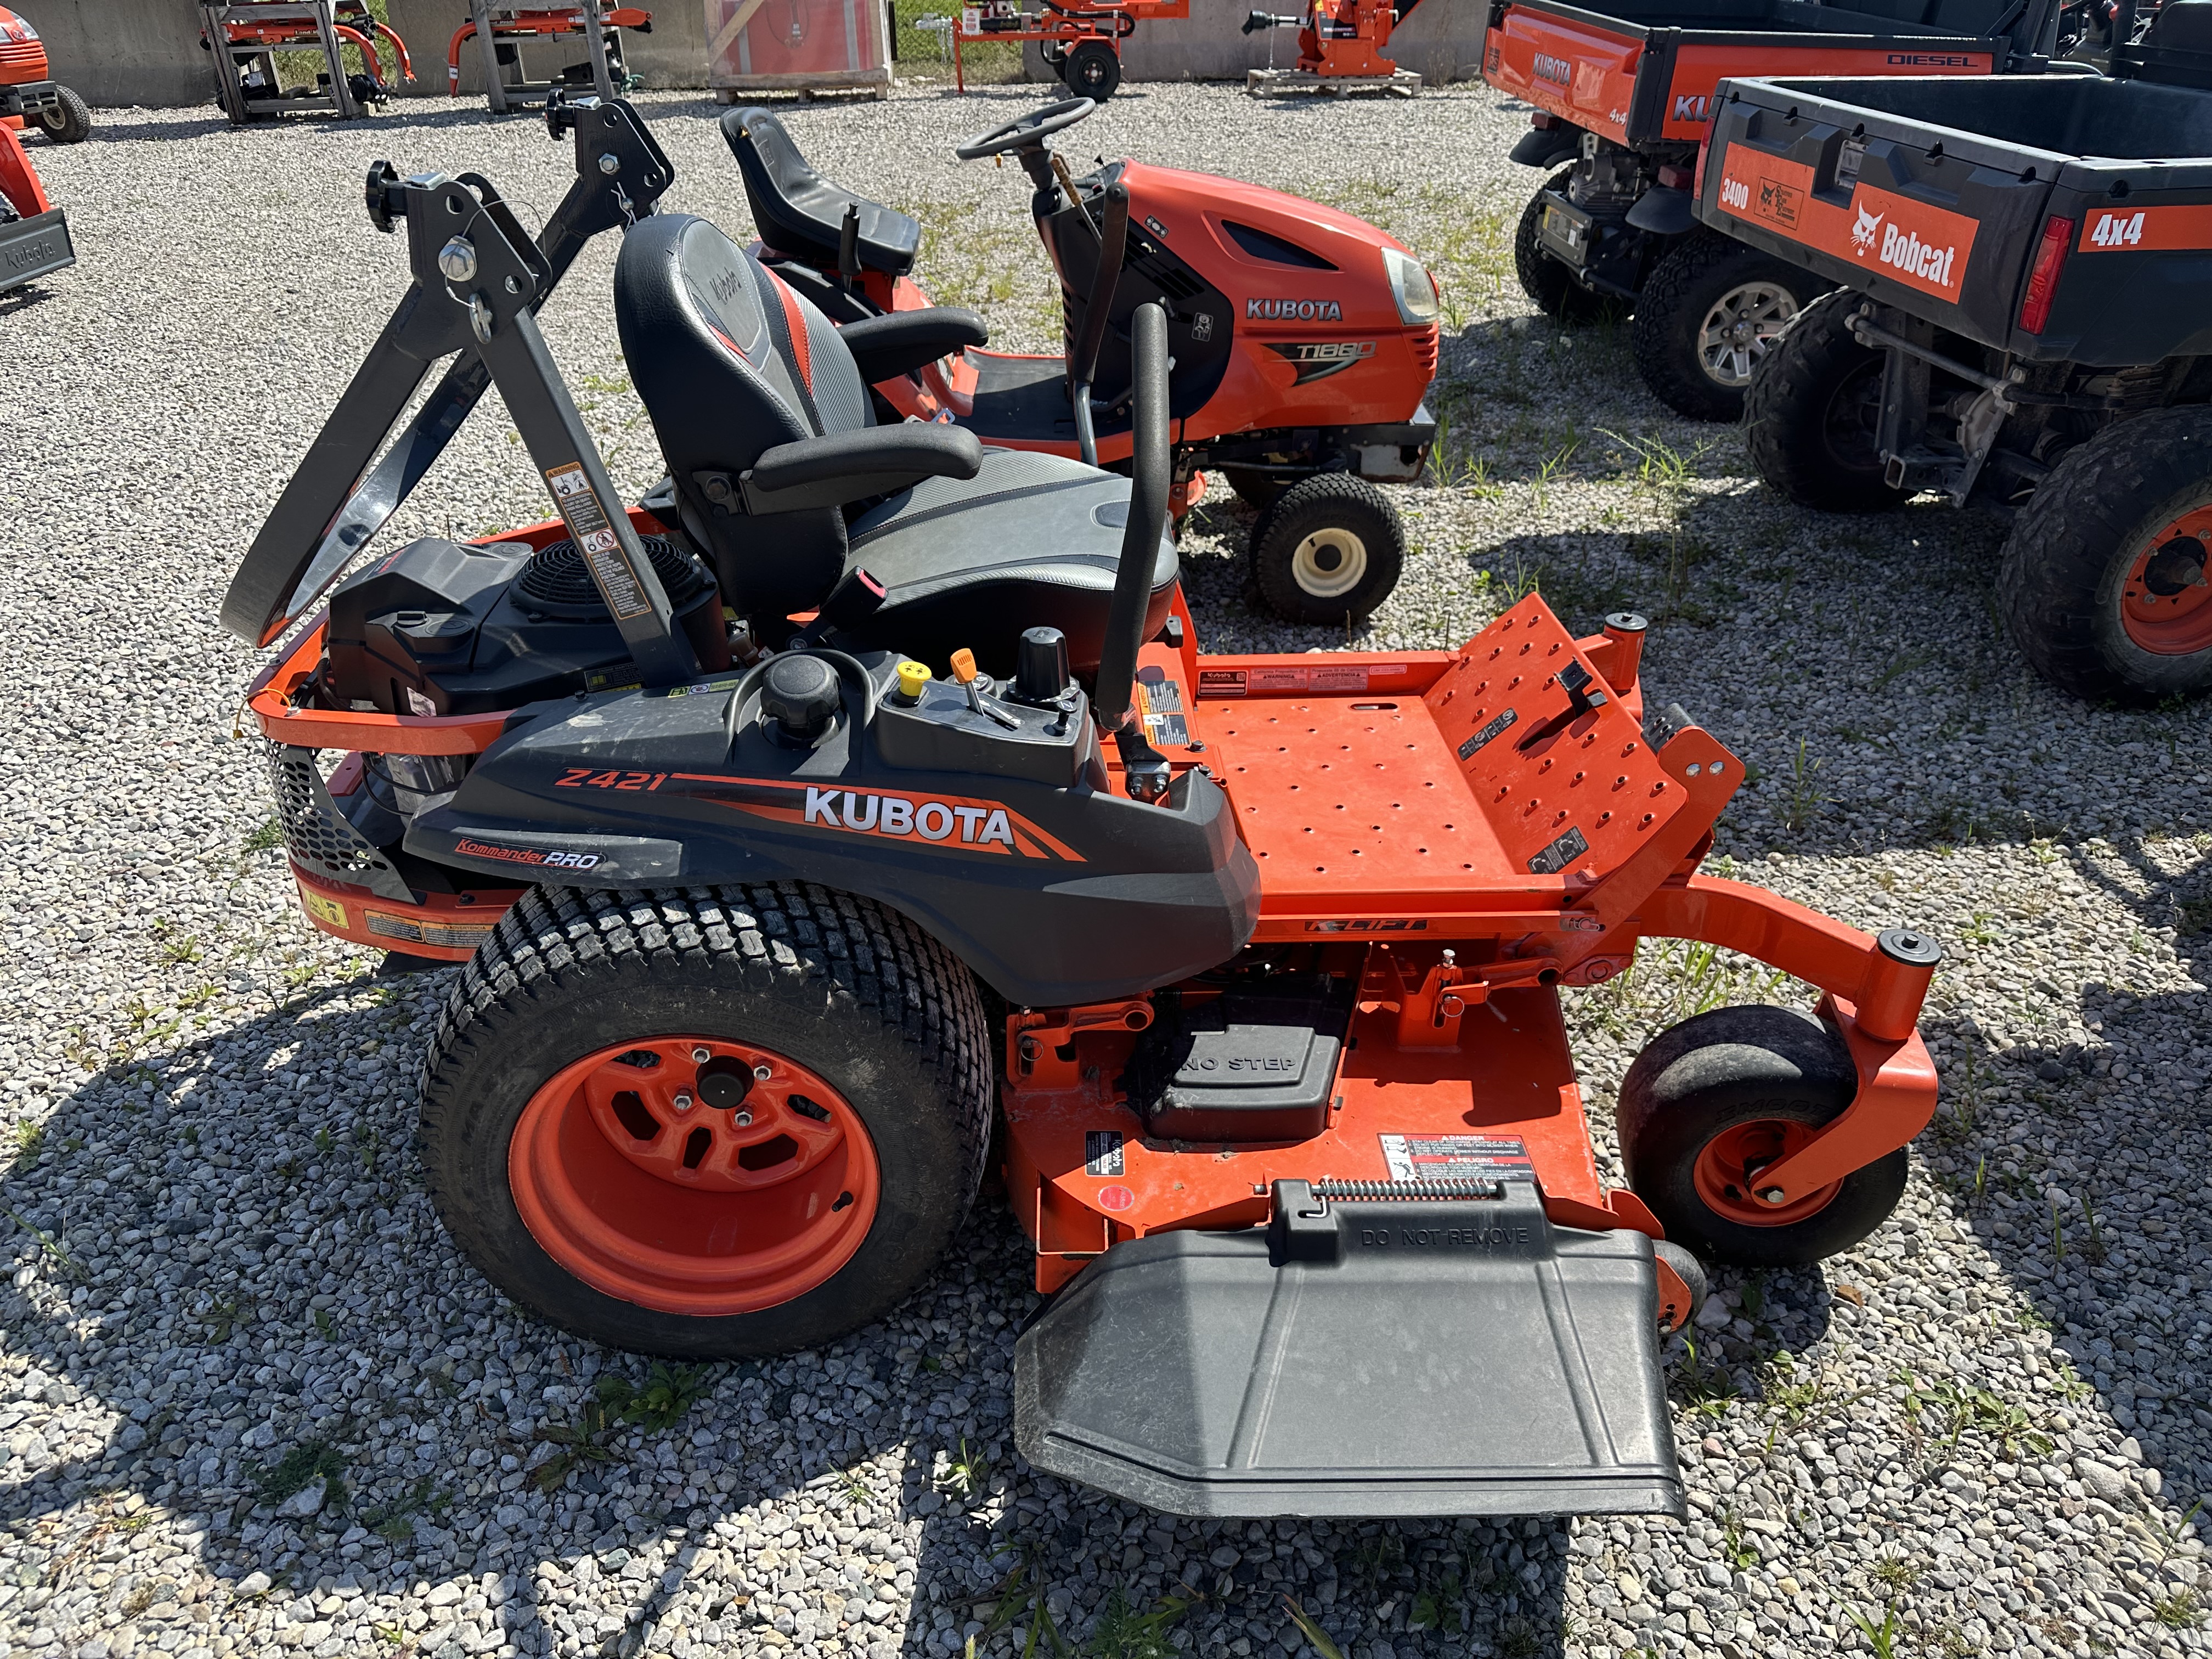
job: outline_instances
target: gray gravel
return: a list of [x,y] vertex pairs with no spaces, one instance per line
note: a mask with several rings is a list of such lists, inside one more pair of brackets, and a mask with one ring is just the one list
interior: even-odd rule
[[[938,1281],[894,1318],[825,1352],[675,1376],[560,1337],[503,1305],[445,1242],[408,1151],[414,1073],[441,980],[385,980],[295,915],[236,698],[252,664],[211,622],[237,555],[399,291],[399,252],[359,211],[365,163],[480,167],[542,213],[564,187],[568,156],[533,123],[432,102],[361,126],[231,132],[204,112],[105,114],[94,143],[36,155],[85,263],[0,310],[13,375],[0,463],[6,848],[0,862],[0,1067],[14,1164],[0,1192],[0,1656],[269,1653],[939,1655],[960,1650],[1021,1567],[999,1653],[1041,1618],[1093,1654],[1298,1652],[1291,1602],[1358,1659],[1470,1654],[2201,1654],[2211,1591],[2193,1507],[2212,1478],[2208,1000],[2212,886],[2203,708],[2126,715],[2080,708],[2038,686],[1994,629],[1986,590],[2002,521],[1925,506],[1875,520],[1820,520],[1783,507],[1749,483],[1735,434],[1674,421],[1636,383],[1619,329],[1566,331],[1527,314],[1505,241],[1534,177],[1503,160],[1522,118],[1480,88],[1399,102],[1255,103],[1223,88],[1133,88],[1081,132],[1080,155],[1124,150],[1328,197],[1390,225],[1447,276],[1445,482],[1399,492],[1414,545],[1404,587],[1355,644],[1453,645],[1533,581],[1575,623],[1627,600],[1656,617],[1647,674],[1753,763],[1717,858],[1859,926],[1924,925],[1950,943],[1928,1020],[1948,1089],[1893,1223],[1819,1273],[1726,1275],[1671,1363],[1692,1522],[1226,1527],[1165,1521],[1025,1472],[1007,1440],[1012,1322],[1030,1305],[1017,1230],[988,1204]],[[950,143],[1030,102],[1017,91],[787,112],[823,169],[929,219],[925,280],[1033,347],[1055,331],[1016,178],[950,161]],[[1667,951],[1570,1006],[1595,1107],[1650,1031],[1717,998],[1791,995],[1737,963]],[[550,319],[554,348],[629,484],[658,471],[611,343],[606,244],[585,258]],[[480,414],[401,528],[474,532],[544,512],[501,422]],[[1188,544],[1200,629],[1221,648],[1331,644],[1254,611],[1239,568],[1249,515],[1218,497]],[[662,96],[647,104],[683,173],[672,202],[742,228],[742,199],[703,101]],[[673,1422],[591,1427],[602,1387]]]

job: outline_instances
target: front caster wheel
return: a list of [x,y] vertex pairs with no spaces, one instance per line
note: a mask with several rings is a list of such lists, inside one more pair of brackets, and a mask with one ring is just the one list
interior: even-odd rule
[[1840,1035],[1813,1016],[1775,1006],[1716,1009],[1671,1027],[1642,1050],[1623,1081],[1615,1116],[1628,1184],[1659,1218],[1669,1238],[1703,1258],[1750,1268],[1801,1267],[1846,1249],[1871,1234],[1893,1212],[1903,1192],[1908,1161],[1902,1147],[1800,1200],[1771,1206],[1759,1195],[1758,1171],[1796,1150],[1848,1107],[1857,1088],[1856,1072]]
[[1284,492],[1253,526],[1251,547],[1255,578],[1268,606],[1286,621],[1340,625],[1368,616],[1389,597],[1400,580],[1404,550],[1403,532],[1396,511],[1379,488],[1347,473],[1323,473],[1304,478]]
[[742,1358],[816,1346],[882,1316],[923,1279],[965,1216],[981,1175],[990,1121],[988,1042],[975,981],[947,951],[895,912],[849,896],[750,886],[690,893],[532,890],[507,915],[457,981],[426,1062],[420,1139],[429,1190],[447,1227],[481,1272],[512,1299],[578,1334],[621,1348],[685,1357]]

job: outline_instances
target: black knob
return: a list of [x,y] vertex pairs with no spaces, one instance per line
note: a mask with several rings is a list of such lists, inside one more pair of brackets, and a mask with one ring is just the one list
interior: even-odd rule
[[773,724],[773,733],[790,742],[811,744],[826,731],[842,705],[837,672],[829,662],[811,655],[793,653],[775,659],[765,674],[760,706],[763,720]]
[[750,1068],[739,1060],[724,1057],[712,1060],[700,1069],[697,1085],[698,1097],[706,1105],[719,1109],[734,1109],[744,1101],[755,1081]]
[[1025,629],[1018,642],[1013,695],[1018,701],[1042,705],[1058,699],[1064,692],[1070,678],[1069,657],[1066,639],[1060,630],[1048,626]]

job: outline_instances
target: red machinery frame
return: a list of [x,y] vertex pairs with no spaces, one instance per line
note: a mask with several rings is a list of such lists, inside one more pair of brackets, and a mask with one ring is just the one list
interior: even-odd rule
[[[962,45],[1034,41],[1057,46],[1062,53],[1086,41],[1099,40],[1109,46],[1119,60],[1121,41],[1133,33],[1140,21],[1179,21],[1189,18],[1189,0],[1097,0],[1078,7],[1062,8],[1045,0],[1043,10],[1023,12],[1016,0],[988,0],[981,6],[967,6],[955,17],[950,36],[956,72],[956,90],[964,95],[964,69],[961,51]],[[977,26],[971,33],[966,21],[969,14],[977,16]],[[984,27],[994,22],[1011,22],[1011,27]]]
[[[599,30],[622,28],[649,29],[652,13],[641,8],[606,6],[602,0],[580,0],[580,3],[556,4],[513,11],[496,23],[492,31],[495,40],[545,40],[587,35],[582,19],[587,9],[597,9]],[[461,51],[465,43],[479,33],[477,19],[471,16],[465,20],[450,39],[447,58],[448,96],[459,97]]]
[[[402,36],[385,21],[374,15],[365,0],[340,0],[332,9],[332,32],[339,44],[355,46],[362,53],[365,68],[374,80],[386,88],[415,81],[410,56]],[[222,21],[225,46],[321,52],[324,46],[317,23],[303,16],[277,17],[251,21],[232,15]],[[380,39],[390,44],[395,74],[386,75],[377,42]]]
[[[1808,982],[1850,1048],[1861,1084],[1845,1112],[1761,1173],[1762,1194],[1778,1206],[1808,1198],[1911,1140],[1934,1114],[1937,1075],[1915,1026],[1934,963],[1900,960],[1874,937],[1759,888],[1696,872],[1744,769],[1718,740],[1680,718],[1655,747],[1643,726],[1640,624],[1614,618],[1602,635],[1576,639],[1531,595],[1456,652],[1202,657],[1180,595],[1181,629],[1144,647],[1139,677],[1152,740],[1176,769],[1205,765],[1228,788],[1240,832],[1263,872],[1255,947],[1310,947],[1330,969],[1357,974],[1357,1010],[1324,1135],[1282,1146],[1200,1147],[1151,1139],[1115,1083],[1154,1011],[1150,999],[1011,1012],[1004,1032],[1005,1175],[1013,1212],[1035,1246],[1036,1288],[1054,1291],[1115,1243],[1166,1230],[1263,1224],[1274,1179],[1391,1180],[1392,1143],[1486,1146],[1534,1169],[1557,1225],[1664,1233],[1643,1201],[1599,1176],[1556,988],[1597,986],[1626,969],[1644,938],[1681,938],[1737,950]],[[251,687],[247,705],[270,739],[295,746],[424,755],[478,754],[499,738],[503,715],[426,718],[294,707],[323,651],[319,621]],[[464,960],[520,890],[498,885],[403,903],[299,874],[303,905],[317,927],[362,945],[441,959]],[[1687,1290],[1662,1262],[1662,1298],[1676,1323],[1688,1313]],[[541,543],[565,533],[553,520],[498,538]],[[358,763],[349,760],[329,786],[339,795],[358,786]],[[632,511],[641,534],[660,530],[651,514]],[[1549,717],[1516,713],[1565,699]]]

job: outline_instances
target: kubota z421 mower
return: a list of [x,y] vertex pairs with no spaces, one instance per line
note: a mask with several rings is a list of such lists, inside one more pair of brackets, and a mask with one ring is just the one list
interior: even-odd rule
[[919,222],[820,178],[775,115],[756,107],[724,115],[721,130],[739,164],[766,263],[835,320],[909,342],[900,371],[874,386],[884,415],[952,419],[990,444],[1126,466],[1132,446],[1130,319],[1143,303],[1164,309],[1171,340],[1172,517],[1178,522],[1211,468],[1262,514],[1250,537],[1255,579],[1269,605],[1287,619],[1337,625],[1371,612],[1395,587],[1404,540],[1396,509],[1374,483],[1416,480],[1436,434],[1425,398],[1439,359],[1438,301],[1432,277],[1406,248],[1376,228],[1333,209],[1248,184],[1121,159],[1076,179],[1048,141],[1093,112],[1090,99],[1052,103],[958,148],[962,161],[1012,155],[1032,185],[1031,211],[1062,289],[1066,350],[1050,356],[982,350],[988,334],[973,313],[933,307],[908,275],[919,251]]
[[[1697,873],[1740,763],[1680,712],[1642,720],[1638,619],[1578,641],[1532,595],[1455,652],[1210,658],[1200,653],[1164,534],[1171,478],[1166,319],[1150,304],[1131,316],[1134,444],[1130,478],[933,424],[870,425],[864,368],[811,303],[703,220],[649,211],[667,165],[621,104],[576,110],[580,179],[536,246],[482,178],[371,176],[372,216],[407,234],[413,283],[237,573],[223,614],[249,640],[273,641],[384,519],[475,397],[495,382],[562,516],[477,542],[415,541],[346,580],[252,688],[301,897],[319,926],[355,940],[464,963],[427,1059],[419,1144],[444,1221],[483,1271],[519,1303],[592,1340],[666,1354],[754,1356],[823,1343],[894,1308],[968,1221],[998,1122],[1007,1196],[1049,1300],[1018,1340],[1016,1440],[1035,1466],[1167,1510],[1237,1516],[1682,1512],[1657,1352],[1662,1328],[1692,1311],[1705,1256],[1766,1266],[1807,1263],[1863,1237],[1893,1206],[1937,1085],[1914,1024],[1937,953],[1920,933],[1863,934],[1756,888]],[[1619,1106],[1626,1187],[1600,1179],[1559,997],[1620,973],[1652,934],[1738,947],[1820,988],[1818,1007],[1710,1011],[1659,1036],[1631,1068]],[[671,471],[642,505],[619,501],[532,315],[589,230],[637,212],[614,279],[624,355]],[[429,365],[451,352],[448,380],[355,490]],[[349,751],[327,783],[314,751]]]

